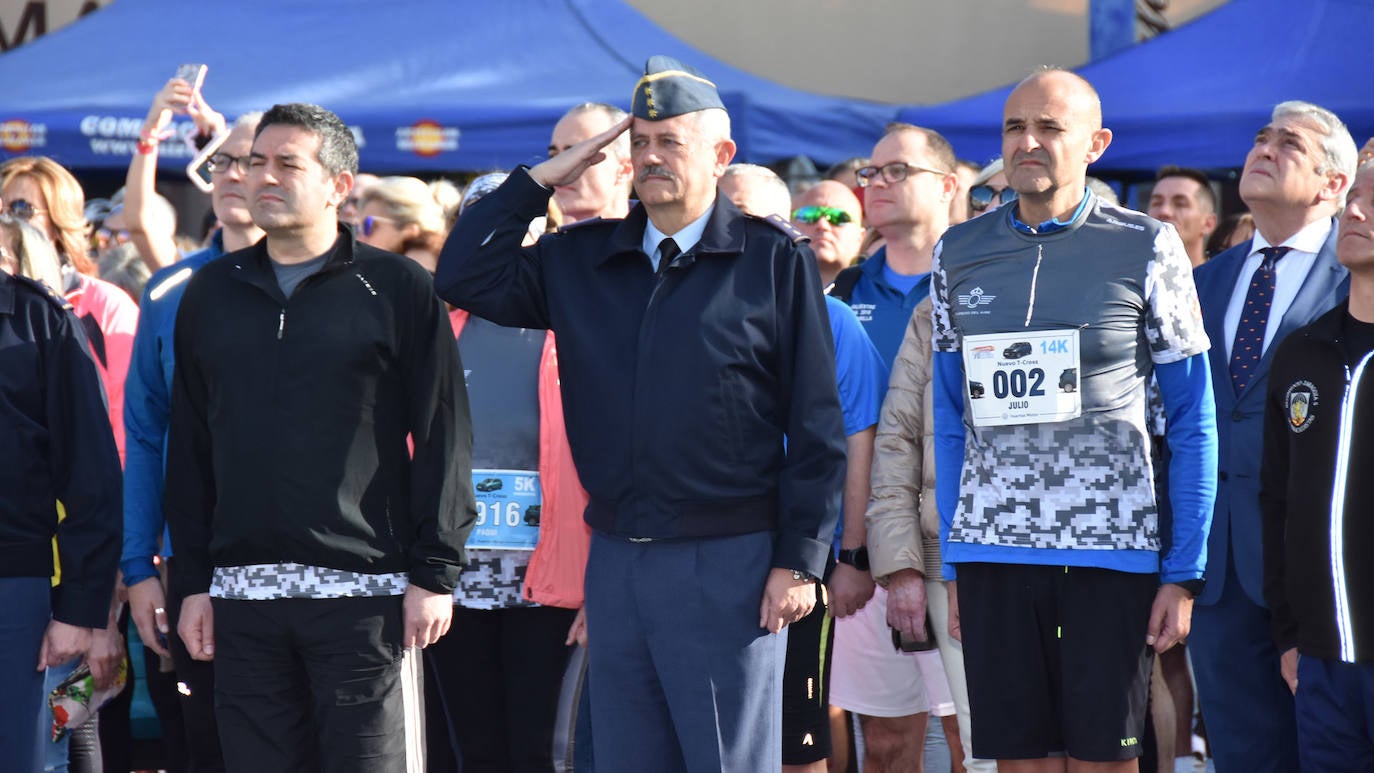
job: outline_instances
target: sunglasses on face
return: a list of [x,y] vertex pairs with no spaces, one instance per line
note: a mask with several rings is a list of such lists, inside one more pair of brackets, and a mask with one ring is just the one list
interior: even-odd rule
[[360,221],[358,226],[363,236],[371,236],[378,227],[378,224],[384,222],[389,224],[395,222],[391,218],[380,216],[367,216]]
[[853,222],[851,215],[843,209],[814,205],[799,208],[793,212],[792,217],[793,221],[810,225],[815,224],[823,218],[833,226],[838,226]]
[[45,213],[46,210],[36,207],[30,202],[24,199],[15,199],[7,203],[5,210],[6,213],[21,220],[28,221],[35,215]]
[[1008,186],[1001,188],[996,188],[986,185],[980,185],[972,188],[969,193],[970,201],[970,208],[975,212],[983,212],[991,206],[995,198],[1000,205],[1013,201],[1017,198],[1016,191]]
[[886,164],[882,166],[867,166],[860,168],[855,172],[859,187],[864,188],[869,187],[879,175],[887,184],[896,184],[908,178],[911,174],[924,172],[942,176],[948,172],[931,168],[899,161]]

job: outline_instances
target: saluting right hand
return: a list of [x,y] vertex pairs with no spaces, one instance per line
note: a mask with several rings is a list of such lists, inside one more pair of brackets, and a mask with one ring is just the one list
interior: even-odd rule
[[570,184],[578,179],[585,170],[605,159],[607,155],[601,150],[630,128],[633,119],[631,115],[602,133],[577,144],[540,163],[529,170],[530,178],[549,188]]

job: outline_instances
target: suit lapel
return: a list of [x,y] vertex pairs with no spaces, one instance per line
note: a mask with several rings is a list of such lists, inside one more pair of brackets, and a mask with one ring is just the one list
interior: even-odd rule
[[[1349,273],[1335,258],[1335,246],[1339,229],[1333,224],[1332,230],[1325,241],[1298,293],[1282,320],[1274,338],[1275,344],[1295,330],[1311,322],[1331,307],[1332,294]],[[1265,354],[1263,367],[1267,369],[1267,359],[1274,348],[1272,344]]]
[[1257,373],[1251,380],[1249,386],[1237,397],[1238,401],[1267,375],[1273,355],[1282,339],[1295,330],[1308,324],[1332,307],[1336,290],[1349,273],[1336,259],[1334,251],[1339,229],[1334,224],[1292,303],[1286,311],[1270,344],[1264,353],[1258,366]]
[[1210,341],[1209,358],[1214,384],[1214,393],[1220,407],[1227,407],[1235,400],[1235,394],[1229,374],[1228,348],[1230,344],[1225,329],[1225,319],[1231,296],[1238,281],[1240,272],[1249,253],[1251,242],[1246,242],[1212,259],[1211,273],[1215,275],[1214,280],[1206,285],[1205,296],[1199,299],[1204,312],[1204,328]]

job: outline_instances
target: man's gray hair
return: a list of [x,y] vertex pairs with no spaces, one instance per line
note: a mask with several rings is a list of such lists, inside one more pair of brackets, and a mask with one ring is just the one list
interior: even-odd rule
[[1352,181],[1356,170],[1357,148],[1348,128],[1333,112],[1312,103],[1296,100],[1278,103],[1273,109],[1270,121],[1276,121],[1284,117],[1304,118],[1318,125],[1323,133],[1321,144],[1326,159],[1317,171],[1323,174],[1340,173],[1346,176],[1346,187],[1339,192],[1342,196]]
[[791,207],[791,193],[785,181],[769,168],[752,164],[738,163],[727,166],[722,175],[722,180],[732,177],[753,177],[763,184],[762,193],[766,200],[766,211],[752,213],[763,218],[771,214],[777,214],[785,219],[790,219]]
[[[584,102],[570,108],[562,117],[565,118],[584,113],[593,112],[601,113],[607,117],[612,127],[627,118],[629,114],[625,111],[611,104],[595,102]],[[624,132],[619,136],[607,147],[613,157],[619,160],[627,159],[630,154],[630,143],[629,132]]]
[[318,154],[318,160],[330,177],[344,171],[357,175],[359,167],[357,146],[353,133],[336,114],[318,105],[302,103],[276,104],[262,116],[255,133],[255,140],[268,126],[279,125],[296,126],[320,137],[321,142]]
[[263,111],[254,111],[240,115],[234,122],[229,129],[233,130],[245,128],[255,131],[263,116]]
[[696,126],[702,137],[712,144],[724,140],[731,140],[731,124],[729,116],[726,110],[719,108],[710,108],[694,112]]

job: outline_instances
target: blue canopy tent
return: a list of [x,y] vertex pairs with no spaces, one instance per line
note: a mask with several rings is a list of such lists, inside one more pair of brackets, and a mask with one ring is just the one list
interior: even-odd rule
[[[1363,55],[1374,27],[1374,4],[1366,0],[1233,0],[1212,12],[1155,39],[1075,70],[1095,85],[1101,95],[1105,124],[1115,132],[1111,147],[1092,168],[1093,173],[1147,171],[1170,163],[1207,169],[1240,167],[1257,130],[1266,124],[1275,103],[1292,99],[1307,100],[1332,110],[1346,122],[1359,145],[1374,134],[1374,93],[1357,76],[1366,69]],[[960,156],[983,161],[999,154],[1002,106],[1012,86],[937,106],[904,108],[899,119],[938,130],[949,139]]]
[[[359,135],[363,168],[372,172],[501,169],[542,158],[553,124],[569,106],[586,100],[628,106],[632,88],[650,54],[668,54],[695,66],[717,83],[732,117],[739,160],[766,162],[798,154],[829,161],[867,153],[896,107],[803,93],[745,73],[690,47],[618,0],[511,0],[498,4],[433,0],[381,3],[371,0],[121,0],[31,44],[0,56],[0,80],[6,84],[0,103],[0,159],[23,153],[47,153],[73,169],[112,169],[125,167],[152,97],[182,62],[204,62],[210,67],[203,93],[214,108],[230,116],[288,101],[312,101],[336,111]],[[161,155],[166,169],[182,166],[192,153],[179,143],[166,143]],[[177,122],[183,133],[190,130],[189,120]]]

